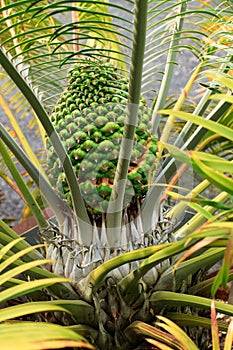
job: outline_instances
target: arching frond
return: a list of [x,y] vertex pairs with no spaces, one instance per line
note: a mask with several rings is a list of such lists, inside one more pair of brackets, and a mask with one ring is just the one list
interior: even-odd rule
[[[111,18],[118,18],[120,16],[109,14],[106,1],[81,1],[77,3],[70,1],[59,1],[55,3],[51,3],[48,1],[21,1],[7,5],[2,1],[0,26],[1,30],[0,33],[2,46],[6,49],[9,56],[14,61],[21,73],[34,87],[46,107],[53,106],[58,98],[63,88],[68,67],[80,57],[90,58],[94,56],[117,61],[117,66],[124,67],[124,60],[120,46],[126,46],[126,44],[120,42],[119,35],[128,39],[127,34],[120,34],[121,25],[112,27]],[[119,8],[124,11],[130,11],[120,6],[112,4],[113,11]],[[132,23],[127,19],[128,24]]]
[[[97,59],[110,61],[127,72],[125,62],[129,62],[132,52],[132,24],[134,8],[134,2],[127,0],[117,3],[113,1],[68,1],[62,0],[54,2],[46,1],[26,1],[8,2],[1,0],[0,21],[0,33],[2,46],[7,49],[8,54],[15,63],[23,76],[33,85],[44,104],[50,110],[58,98],[63,88],[67,71],[71,64],[80,59]],[[212,7],[194,8],[191,1],[161,1],[150,1],[148,12],[147,39],[143,72],[143,79],[142,90],[150,99],[155,97],[154,90],[158,90],[160,81],[164,75],[166,79],[166,94],[163,90],[163,96],[167,95],[171,80],[172,71],[178,64],[177,53],[187,50],[200,57],[202,46],[202,39],[208,36],[208,32],[201,32],[196,24],[203,15],[209,23],[212,17],[217,15]]]

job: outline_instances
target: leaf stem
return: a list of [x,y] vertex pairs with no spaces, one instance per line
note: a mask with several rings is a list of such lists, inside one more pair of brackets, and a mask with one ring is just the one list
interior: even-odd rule
[[[14,82],[17,85],[36,113],[53,145],[56,152],[63,166],[71,192],[74,211],[76,215],[76,218],[80,228],[84,226],[87,240],[91,241],[92,235],[91,224],[85,206],[84,201],[82,197],[79,185],[72,166],[71,162],[63,145],[51,121],[41,103],[30,86],[21,75],[10,60],[3,50],[3,48],[0,48],[0,61],[2,66]],[[30,166],[29,168],[29,174],[30,172]]]
[[37,202],[24,182],[24,181],[7,150],[2,140],[0,138],[0,152],[3,158],[3,159],[12,175],[16,183],[20,189],[35,218],[40,228],[44,228],[48,226],[48,223],[43,214]]
[[146,0],[136,0],[135,2],[134,15],[134,31],[132,55],[130,68],[129,87],[129,96],[126,114],[126,120],[124,128],[123,137],[113,187],[107,213],[107,229],[109,242],[111,246],[115,246],[120,241],[121,233],[122,212],[125,192],[128,170],[133,144],[138,112],[138,108],[140,100],[142,75],[143,64],[146,35],[147,13],[148,1]]
[[[162,109],[165,103],[169,90],[173,75],[174,67],[174,63],[176,59],[177,53],[177,49],[179,42],[180,36],[182,29],[184,20],[183,16],[179,15],[181,16],[177,16],[176,22],[173,27],[173,31],[168,51],[167,59],[165,65],[164,73],[156,103],[153,110],[152,119],[152,133],[157,134],[159,123],[160,123],[161,115],[157,114],[158,110]],[[187,1],[181,0],[179,7],[179,14],[185,13],[187,5]]]
[[15,141],[11,136],[0,123],[0,137],[3,141],[8,147],[31,177],[37,186],[39,187],[42,194],[48,203],[54,211],[60,225],[63,221],[65,212],[64,207],[66,208],[65,203],[56,195],[54,191],[50,185],[45,179],[21,148]]

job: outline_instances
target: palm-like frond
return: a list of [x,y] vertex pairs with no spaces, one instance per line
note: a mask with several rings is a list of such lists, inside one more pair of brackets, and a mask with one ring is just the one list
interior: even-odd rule
[[[130,57],[132,52],[132,36],[133,2],[126,0],[120,4],[103,1],[59,1],[52,3],[45,1],[25,1],[7,5],[2,2],[1,17],[1,30],[2,44],[23,74],[37,91],[45,106],[53,106],[58,98],[62,88],[68,67],[79,59],[91,58],[114,61],[116,66],[125,67],[119,62],[125,61],[125,57]],[[202,9],[196,10],[190,6],[188,1],[181,1],[175,4],[171,1],[160,1],[155,4],[150,2],[148,12],[147,39],[145,53],[145,60],[143,76],[143,90],[148,90],[148,83],[151,91],[159,87],[153,83],[161,79],[163,70],[163,63],[168,53],[165,78],[167,91],[170,83],[173,68],[177,63],[177,52],[182,49],[190,49],[198,54],[201,50],[201,41],[197,39],[197,35],[201,35],[201,31],[193,32],[193,28],[186,27],[186,23],[195,23],[198,16],[205,16],[210,19],[216,12],[212,9]],[[54,91],[51,97],[49,91]],[[56,19],[59,14],[60,22]]]
[[[61,1],[54,3],[36,1],[32,3],[25,2],[19,2],[19,6],[8,5],[2,9],[3,13],[2,23],[3,27],[2,34],[7,33],[5,11],[14,11],[6,20],[12,20],[12,26],[15,35],[6,39],[3,43],[7,50],[6,55],[2,53],[2,59],[9,73],[11,69],[9,54],[14,54],[13,59],[21,60],[19,65],[15,60],[14,69],[14,77],[18,74],[17,83],[25,93],[33,105],[39,117],[43,122],[48,135],[56,134],[43,108],[39,104],[39,100],[35,101],[35,96],[41,91],[39,86],[35,84],[34,75],[38,75],[43,89],[47,90],[46,79],[51,79],[58,67],[62,67],[86,58],[112,60],[117,58],[112,56],[113,51],[121,55],[125,46],[120,43],[109,51],[106,44],[101,47],[94,45],[91,33],[95,32],[101,33],[101,37],[106,43],[110,37],[104,37],[104,33],[112,33],[114,27],[110,26],[110,18],[123,21],[127,29],[130,22],[128,18],[124,19],[123,13],[127,13],[132,17],[133,5],[131,1],[125,1],[125,6],[109,3],[108,8],[105,1],[81,1],[77,4],[73,2]],[[208,20],[217,15],[213,8],[209,7],[202,9],[188,9],[189,2],[184,1],[177,4],[167,1],[162,1],[158,3],[149,2],[148,13],[148,30],[145,36],[147,40],[145,48],[146,55],[143,66],[143,53],[137,69],[141,70],[144,75],[144,83],[150,75],[147,71],[147,61],[154,65],[154,73],[160,65],[161,55],[168,53],[166,66],[160,91],[162,98],[158,97],[157,102],[152,105],[154,132],[157,131],[158,118],[157,109],[163,105],[167,95],[177,51],[181,48],[185,39],[191,40],[194,36],[190,34],[193,30],[183,30],[184,19],[194,16],[205,16]],[[142,211],[142,218],[145,232],[156,226],[157,218],[152,214],[156,212],[159,204],[161,189],[153,186],[146,199]],[[188,122],[174,144],[179,146],[185,141],[183,148],[191,148],[195,146],[205,133],[205,128],[201,127],[189,138],[194,129],[194,125]],[[82,202],[79,189],[75,180],[68,161],[67,170],[71,177],[74,198],[73,202],[77,217],[81,216],[84,221],[89,222]],[[72,13],[76,14],[73,18],[76,22],[72,22],[64,25],[57,23],[51,27],[48,22],[52,16],[59,13]],[[174,160],[168,157],[165,161],[162,169],[156,178],[156,183],[160,182],[165,177],[168,182],[173,173],[173,166]],[[216,111],[211,109],[208,118],[216,120],[229,108],[230,104],[226,101],[221,101]],[[208,112],[210,90],[205,95],[195,109],[202,115]],[[33,25],[26,33],[19,32],[19,26],[24,24],[26,18],[31,18]],[[199,71],[205,65],[202,62],[185,89],[186,93],[192,88],[193,82],[199,75]],[[131,91],[136,91],[140,93],[140,84],[135,82],[135,74],[131,74],[130,83]],[[135,47],[132,43],[133,36],[127,37],[128,55],[133,57]],[[180,109],[185,102],[186,95],[182,94],[174,108],[175,111]],[[60,150],[61,160],[66,157],[59,145],[59,139],[56,139],[56,145]],[[43,45],[38,48],[39,55],[32,47],[42,40]],[[158,43],[161,50],[160,54],[154,49],[150,56],[150,47],[155,48]],[[116,28],[115,35],[122,29],[123,25],[113,23]],[[120,176],[122,176],[122,168],[127,173],[127,166],[122,167],[119,161]],[[22,20],[15,22],[15,18],[23,13]],[[44,23],[49,24],[48,33],[44,36],[46,32]],[[73,46],[74,36],[78,41],[78,45]],[[224,61],[222,70],[229,69]],[[130,94],[129,103],[138,103],[132,99]],[[137,56],[135,60],[131,65],[132,70],[137,60]],[[51,64],[55,71],[48,69]],[[29,45],[26,50],[22,50],[25,45]],[[91,231],[87,240],[91,241]],[[79,24],[77,29],[77,12]],[[9,138],[8,145],[13,144]],[[115,11],[121,11],[116,14],[111,14]],[[166,136],[162,136],[162,140],[166,140]],[[33,179],[38,182],[38,176]],[[36,64],[31,66],[30,61]],[[36,92],[31,95],[32,89]],[[203,62],[209,59],[205,57]],[[57,88],[53,88],[53,94]],[[37,25],[33,30],[36,21]],[[67,50],[63,49],[64,44]],[[76,206],[79,201],[79,208]],[[104,32],[100,27],[104,27]],[[173,116],[169,116],[172,121]],[[44,103],[44,107],[48,106]]]
[[[89,59],[114,60],[116,65],[120,57],[124,59],[124,48],[127,47],[126,55],[131,57],[133,46],[132,42],[133,38],[131,24],[134,9],[132,1],[126,1],[120,5],[103,1],[82,1],[78,2],[60,1],[53,3],[45,1],[20,1],[16,4],[3,4],[1,11],[2,15],[0,23],[2,28],[1,35],[4,39],[2,45],[6,50],[8,56],[14,63],[15,67],[25,79],[41,101],[46,110],[50,105],[54,105],[62,89],[67,69],[71,64],[81,59]],[[143,83],[145,87],[149,81],[153,92],[154,88],[148,63],[153,69],[153,74],[156,76],[163,59],[168,52],[167,62],[164,73],[162,86],[158,100],[152,109],[154,113],[163,106],[166,99],[171,79],[173,68],[176,63],[176,54],[183,46],[188,47],[183,42],[188,39],[188,44],[193,49],[199,45],[189,44],[196,41],[191,29],[183,30],[184,17],[191,21],[197,15],[207,16],[209,19],[217,13],[210,8],[197,10],[187,8],[189,1],[175,3],[167,1],[162,1],[155,4],[151,2],[148,9],[148,22],[146,38],[145,58],[143,68]],[[68,23],[64,24],[55,19],[58,14],[64,15],[69,14],[73,18],[67,18]],[[154,130],[156,132],[159,119],[156,115]],[[123,39],[119,42],[112,38],[113,35]],[[93,37],[93,33],[98,33],[98,37]],[[114,28],[111,23],[111,17],[114,22]],[[122,27],[126,28],[122,35]],[[53,93],[50,98],[47,94]],[[182,32],[182,44],[181,40],[181,30]],[[154,18],[158,18],[155,22]]]
[[[16,341],[20,349],[38,349],[53,348],[56,343],[56,348],[63,348],[66,346],[74,346],[88,348],[93,348],[87,343],[83,337],[72,331],[60,326],[55,326],[48,323],[43,323],[21,322],[19,318],[25,317],[26,315],[46,312],[50,311],[65,312],[70,313],[69,306],[61,305],[47,301],[41,302],[22,302],[18,305],[10,306],[9,301],[18,300],[24,296],[29,297],[37,293],[43,295],[42,289],[68,280],[61,278],[50,278],[40,279],[33,281],[27,281],[23,276],[31,269],[40,269],[40,265],[46,264],[50,261],[44,259],[38,260],[33,260],[28,262],[22,263],[25,256],[37,248],[37,249],[42,245],[23,249],[14,255],[14,248],[21,242],[23,245],[23,238],[18,238],[3,246],[1,243],[0,252],[0,269],[1,273],[0,282],[1,289],[0,294],[0,301],[1,305],[0,316],[1,323],[0,330],[0,341],[2,349],[13,349],[16,345]],[[11,337],[13,331],[15,335],[19,332],[17,339]],[[9,320],[15,320],[10,322]]]
[[[58,68],[65,69],[71,64],[76,61],[88,58],[95,59],[116,60],[116,66],[118,57],[112,57],[113,52],[117,53],[122,56],[125,44],[119,43],[110,49],[107,44],[108,40],[112,46],[114,41],[110,35],[113,31],[110,19],[121,20],[120,24],[114,22],[115,35],[122,36],[122,27],[129,27],[130,20],[133,16],[133,3],[129,1],[124,1],[125,6],[103,1],[82,1],[78,2],[60,1],[54,3],[39,1],[32,2],[20,1],[17,5],[11,4],[2,7],[1,34],[6,37],[2,46],[7,49],[5,59],[10,68],[9,57],[13,58],[14,66],[22,85],[24,76],[27,86],[27,96],[32,88],[38,96],[51,89],[49,83],[53,84],[53,99],[56,94],[55,81],[65,78],[59,75]],[[147,69],[148,61],[152,66],[155,75],[160,66],[163,55],[168,54],[159,97],[156,102],[152,105],[154,132],[157,132],[157,126],[159,118],[156,113],[158,108],[163,107],[167,95],[173,68],[176,62],[176,54],[183,46],[201,51],[201,40],[197,41],[193,34],[193,28],[183,30],[186,19],[190,22],[197,16],[205,16],[210,21],[213,16],[217,17],[218,12],[209,6],[202,9],[192,9],[190,1],[181,1],[176,4],[168,1],[149,2],[148,19],[144,65],[140,62],[143,74],[144,83],[149,80],[150,74]],[[147,219],[148,215],[152,219],[151,210],[147,210],[148,206],[153,209],[157,195],[155,187],[153,187],[146,203],[144,223],[148,221],[149,228],[152,224]],[[188,123],[179,136],[176,142],[177,147],[187,139],[194,129],[193,125]],[[194,136],[183,145],[187,148],[194,147],[204,134],[204,127],[200,130],[197,129]],[[53,19],[53,15],[62,14],[75,14],[71,22],[64,25]],[[195,109],[201,111],[199,115],[207,112],[209,94],[208,90],[204,98]],[[156,181],[160,181],[165,174],[169,180],[169,172],[172,168],[172,160],[169,164],[169,157],[163,165],[164,170],[159,175]],[[130,28],[127,37],[128,56],[132,56],[135,48],[132,44],[132,28]],[[211,112],[210,117],[216,119],[230,106],[227,102],[222,102],[221,110],[219,105],[218,112]],[[98,44],[103,39],[102,45],[93,44],[93,32],[98,32],[102,39],[94,38]],[[178,105],[174,106],[176,110],[180,109],[186,100],[182,95]],[[52,133],[51,123],[46,122],[48,135]],[[82,202],[80,195],[74,191],[75,201]],[[134,76],[130,76],[130,85],[135,90]],[[37,108],[37,113],[42,119],[42,110]],[[205,62],[209,59],[201,52]],[[26,31],[22,32],[23,27],[26,22]],[[6,21],[11,21],[9,29]],[[156,51],[157,45],[162,52]],[[47,107],[46,100],[42,106]],[[124,12],[128,14],[128,17],[123,16]],[[188,44],[182,44],[188,39]],[[34,105],[38,105],[39,99]],[[189,86],[192,87],[192,80]],[[65,153],[60,157],[64,158]],[[201,31],[197,33],[201,36]]]
[[[53,49],[48,47],[48,36],[52,35],[54,29],[59,25],[57,21],[51,17],[40,22],[38,18],[34,19],[33,14],[37,11],[37,7],[32,10],[27,10],[30,5],[30,2],[27,3],[23,2],[19,2],[17,7],[13,5],[6,5],[3,1],[1,15],[1,33],[3,40],[4,47],[7,49],[10,56],[21,71],[22,74],[28,81],[37,80],[38,76],[44,76],[45,68],[49,61],[52,63],[49,69],[53,69],[53,66],[57,60],[57,56],[53,59],[49,58]],[[54,78],[53,87],[57,86],[58,87],[64,77],[61,70],[59,82],[58,84]],[[45,78],[45,83],[51,79],[54,73],[52,73],[49,79]],[[34,57],[33,65],[30,63],[32,58]],[[42,7],[44,6],[46,2],[43,2]],[[63,50],[67,51],[67,46]],[[25,32],[29,33],[25,36]],[[57,66],[55,71],[58,71]],[[44,91],[37,91],[41,93]]]
[[[198,17],[202,22],[219,21],[232,10],[221,6],[218,11],[209,5],[194,8],[191,1],[123,1],[119,4],[103,1],[29,1],[25,0],[3,6],[0,23],[4,40],[0,54],[2,66],[27,98],[43,125],[64,167],[69,186],[72,190],[73,206],[77,218],[56,194],[44,178],[1,124],[0,132],[5,143],[13,152],[31,176],[47,201],[55,210],[60,229],[54,231],[50,225],[41,231],[50,244],[47,253],[56,259],[53,269],[57,274],[70,275],[76,282],[74,286],[77,292],[85,301],[62,302],[62,306],[77,307],[77,315],[88,315],[99,332],[97,343],[104,348],[109,344],[122,345],[125,338],[116,330],[125,328],[135,317],[151,319],[150,309],[158,313],[165,307],[170,309],[176,304],[182,311],[187,306],[191,308],[198,307],[205,309],[210,307],[210,300],[191,295],[199,286],[209,295],[216,290],[221,283],[226,284],[231,259],[224,255],[225,250],[230,251],[231,247],[232,212],[230,208],[230,197],[232,193],[232,181],[225,172],[232,170],[231,155],[228,151],[232,140],[231,123],[232,104],[231,95],[232,86],[229,78],[232,62],[232,53],[226,42],[219,56],[219,42],[205,44],[208,33],[194,25]],[[122,75],[129,75],[128,101],[124,131],[115,179],[107,213],[100,224],[88,216],[71,163],[49,117],[49,112],[63,88],[63,80],[69,67],[83,61],[105,61],[118,67]],[[158,123],[166,119],[157,154],[158,167],[154,181],[152,176],[148,193],[134,218],[125,224],[122,206],[125,187],[117,188],[119,180],[126,180],[129,163],[129,155],[135,130],[137,111],[141,93],[145,96],[150,107],[153,133],[160,134]],[[179,97],[167,99],[178,60],[178,52],[186,49],[196,56],[198,64]],[[182,186],[175,186],[185,167],[184,163],[192,164],[195,170],[203,175],[205,180],[184,196],[171,192],[171,188],[179,191]],[[198,279],[198,275],[203,267],[207,269],[224,257],[224,264],[215,283],[209,279],[206,284]],[[187,94],[194,90],[196,81],[201,83],[206,90],[196,102],[193,113],[187,113]],[[217,138],[221,145],[220,150],[228,157],[223,161],[216,155],[208,156],[202,152]],[[46,271],[31,267],[28,275],[40,280],[31,283],[30,288],[44,284],[43,277],[52,275]],[[212,200],[199,198],[212,182],[222,191]],[[75,299],[77,295],[75,291],[63,284],[56,291],[51,285],[48,289],[58,297],[67,294]],[[190,198],[190,206],[196,213],[186,224],[179,226],[179,221]],[[182,202],[165,212],[161,203],[169,194]],[[176,117],[186,122],[177,135],[173,145],[169,145],[169,139],[176,126]],[[15,235],[1,223],[2,231],[1,240],[2,244],[10,241]],[[218,303],[218,310],[232,314],[232,306]],[[221,75],[201,75],[207,68],[216,69]],[[116,198],[120,198],[122,205],[114,207],[113,214],[110,207]],[[109,299],[109,305],[99,305],[98,298]],[[23,268],[21,262],[14,261],[17,271]],[[161,197],[161,188],[166,190],[167,184],[170,190]],[[55,17],[70,15],[60,22]],[[27,262],[32,253],[29,247],[27,252]],[[107,334],[107,323],[114,336]],[[118,310],[123,311],[122,319],[118,317]],[[22,286],[13,286],[18,293]],[[159,90],[158,99],[154,92],[155,88]],[[16,258],[21,254],[17,245]],[[171,109],[165,109],[166,103],[170,103]],[[12,11],[6,18],[4,11]],[[178,294],[183,290],[189,294]],[[192,286],[187,276],[191,276]],[[89,310],[83,313],[84,306]],[[218,33],[222,38],[225,33]]]
[[[15,349],[16,345],[19,350],[33,350],[58,349],[70,347],[85,349],[94,349],[92,345],[88,344],[83,338],[73,331],[64,327],[57,325],[46,323],[22,322],[17,322],[15,323],[4,323],[0,325],[0,336],[1,348],[4,350],[11,350]],[[17,341],[11,337],[13,333],[17,337]]]
[[[108,57],[115,54],[117,60],[119,60],[118,56],[122,58],[116,31],[112,29],[110,15],[106,12],[107,7],[105,1],[95,2],[82,1],[78,3],[67,1],[59,1],[54,4],[45,1],[25,2],[18,2],[20,3],[1,7],[2,18],[0,24],[2,26],[1,35],[3,39],[2,43],[20,70],[23,76],[27,78],[43,101],[45,106],[53,106],[58,98],[63,88],[68,67],[80,57],[91,57],[99,54]],[[55,14],[60,14],[61,23],[52,16]],[[113,8],[123,7],[112,4]],[[51,97],[48,93],[53,91]]]

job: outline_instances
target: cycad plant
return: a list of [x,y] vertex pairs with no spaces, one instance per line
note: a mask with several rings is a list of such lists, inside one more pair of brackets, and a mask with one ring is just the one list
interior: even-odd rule
[[[20,349],[47,349],[62,348],[70,346],[81,348],[94,349],[87,341],[76,332],[69,328],[43,322],[37,322],[44,320],[42,313],[47,312],[57,312],[71,314],[70,309],[75,307],[75,301],[66,301],[62,305],[62,299],[50,301],[45,296],[43,290],[47,287],[53,289],[57,283],[69,282],[64,278],[56,278],[46,270],[39,266],[49,262],[35,250],[41,248],[44,244],[39,244],[34,247],[27,244],[23,238],[16,238],[10,235],[6,223],[1,226],[1,241],[0,256],[0,266],[1,274],[0,283],[1,287],[0,296],[1,304],[0,317],[1,321],[0,332],[0,341],[2,349]],[[28,271],[26,281],[24,273]],[[30,318],[31,313],[35,316]],[[36,297],[37,301],[32,301]]]
[[[72,284],[61,284],[47,290],[51,298],[72,299],[76,307],[73,317],[58,317],[59,322],[71,325],[78,332],[84,335],[99,349],[126,349],[145,348],[144,338],[148,335],[145,325],[155,322],[157,314],[163,313],[172,320],[185,326],[188,333],[201,349],[208,348],[210,339],[202,336],[202,330],[211,326],[210,317],[204,315],[204,309],[210,310],[210,294],[214,295],[220,285],[232,279],[231,265],[232,235],[232,151],[232,54],[231,49],[232,33],[217,29],[225,21],[232,30],[232,8],[225,3],[217,2],[216,7],[202,3],[195,7],[191,1],[153,1],[141,0],[116,2],[98,1],[23,1],[1,1],[1,42],[0,61],[3,68],[5,101],[16,85],[20,93],[17,104],[18,112],[23,113],[28,106],[33,110],[45,147],[45,157],[39,161],[24,138],[19,125],[5,107],[24,150],[17,143],[14,137],[1,125],[1,152],[3,161],[8,167],[24,199],[37,221],[42,239],[48,244],[45,254],[47,259],[56,260],[50,267],[53,273],[70,279]],[[182,49],[194,54],[197,64],[180,95],[171,91],[178,54]],[[30,191],[15,165],[13,154],[36,185],[37,191]],[[53,208],[56,222],[46,221],[37,200],[38,189],[46,207]],[[224,263],[215,280],[208,277],[208,270],[224,257]],[[215,308],[232,316],[233,307],[219,302]],[[15,234],[2,223],[2,232],[13,239]],[[200,94],[198,99],[188,98],[191,92]],[[188,206],[193,210],[189,218],[186,211]],[[210,192],[213,188],[217,190],[214,198]],[[205,179],[199,182],[196,173]],[[42,276],[33,274],[35,280]],[[3,234],[0,242],[5,243]]]

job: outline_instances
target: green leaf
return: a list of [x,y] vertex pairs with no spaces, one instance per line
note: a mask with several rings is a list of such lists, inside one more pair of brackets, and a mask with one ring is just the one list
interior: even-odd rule
[[230,76],[220,72],[208,71],[205,74],[206,77],[210,79],[216,80],[217,81],[231,90],[233,90],[233,80]]
[[[85,292],[89,291],[88,290],[89,286],[93,286],[93,290],[98,289],[103,282],[105,277],[109,272],[118,267],[124,264],[146,258],[152,255],[157,251],[168,245],[161,245],[159,246],[155,246],[147,247],[143,249],[140,249],[125,253],[111,259],[105,262],[101,265],[94,269],[89,275],[85,284]],[[85,293],[85,298],[88,298],[88,292],[87,294]],[[91,293],[93,292],[91,289]]]
[[31,147],[23,131],[13,113],[9,107],[9,105],[2,95],[2,93],[0,93],[0,104],[8,118],[11,124],[14,131],[17,135],[17,136],[25,151],[36,166],[39,168],[43,175],[45,175],[45,173],[39,161]]
[[141,95],[141,88],[145,48],[148,11],[148,0],[136,0],[134,4],[134,12],[135,10],[133,33],[133,44],[130,67],[129,77],[128,102],[126,110],[126,119],[124,125],[123,136],[120,148],[119,156],[111,194],[107,210],[107,233],[110,246],[118,245],[121,240],[121,232],[122,214],[124,203],[126,184],[131,155],[133,147],[134,136],[138,119],[138,111]]
[[[23,257],[23,261],[41,260],[43,257],[35,247],[31,247],[25,240],[21,240],[15,245],[12,246],[13,254],[11,251],[11,256],[15,255],[14,253],[18,254]],[[60,298],[64,299],[64,298],[77,299],[77,294],[71,286],[67,283],[61,283],[54,286],[52,285],[48,288],[51,293],[56,295]],[[19,238],[15,231],[12,230],[7,224],[0,220],[0,229],[1,227],[0,242],[1,244],[5,245],[12,241],[12,239],[17,239]],[[34,267],[27,271],[27,275],[32,279],[49,278],[59,277],[53,273],[47,270],[38,267]],[[11,263],[16,266],[24,264],[22,260],[12,259]],[[23,250],[25,251],[21,254],[20,252]],[[24,249],[28,249],[26,252]]]
[[214,155],[202,152],[192,151],[190,153],[190,157],[193,159],[197,158],[204,164],[212,168],[213,169],[217,170],[220,172],[226,172],[233,173],[233,162],[226,159],[223,159],[223,157],[219,157]]
[[[223,210],[231,210],[232,208],[222,203],[219,203],[213,200],[196,198],[194,196],[194,198],[187,196],[186,197],[181,195],[177,194],[177,192],[166,191],[166,194],[170,196],[175,200],[178,201],[182,201],[187,202],[189,206],[197,211],[202,213],[207,218],[211,218],[213,215],[204,209],[203,206],[211,206],[211,207]],[[196,203],[198,204],[200,205],[196,205]]]
[[213,94],[212,96],[211,94],[211,99],[213,99],[222,100],[230,103],[233,104],[233,97],[232,95],[218,94]]
[[183,163],[191,164],[191,162],[190,155],[186,152],[178,148],[173,145],[166,143],[162,143],[162,146],[166,148],[172,156],[176,158],[179,161]]
[[22,284],[18,285],[2,291],[0,293],[0,301],[1,303],[10,299],[20,297],[18,296],[26,295],[34,291],[44,288],[48,287],[57,283],[67,282],[70,281],[66,278],[60,278],[56,277],[58,278],[47,278],[41,279],[34,281],[26,282]]
[[[132,271],[119,282],[119,289],[126,302],[129,303],[137,299],[141,293],[138,287],[140,279],[150,270],[154,267],[155,269],[158,264],[167,259],[169,259],[177,254],[178,254],[187,249],[186,245],[185,247],[186,240],[180,240],[180,241],[167,244],[162,244],[157,246],[158,248],[156,252],[145,259],[143,261],[137,268]],[[153,279],[154,282],[159,275],[157,271],[157,276],[154,276]]]
[[18,322],[14,323],[10,323],[0,324],[0,342],[2,350],[14,350],[17,341],[17,349],[22,350],[32,350],[61,348],[72,347],[94,349],[94,347],[86,342],[84,338],[79,335],[75,332],[65,327],[53,324],[46,323],[23,322]]
[[82,324],[96,325],[96,323],[93,306],[81,300],[54,300],[50,301],[39,301],[11,306],[0,310],[0,322],[33,313],[51,311],[57,311],[66,312],[70,314],[75,318],[77,322],[84,323]]
[[2,155],[3,159],[20,190],[24,198],[31,210],[39,226],[39,227],[44,228],[48,226],[48,224],[43,214],[41,209],[25,183],[23,178],[20,174],[20,173],[8,151],[3,142],[0,139],[0,154]]
[[[70,186],[71,191],[73,200],[74,211],[76,212],[76,219],[78,220],[80,227],[84,226],[86,233],[86,237],[90,242],[92,237],[88,237],[87,233],[91,234],[90,230],[91,224],[84,203],[74,170],[72,166],[70,158],[69,158],[65,149],[45,109],[39,100],[29,84],[27,84],[20,71],[18,71],[18,66],[14,66],[7,55],[4,49],[0,47],[0,60],[3,67],[11,78],[21,91],[32,107],[43,126],[51,142],[56,150],[56,152],[63,165],[64,170],[67,176],[67,180]],[[27,170],[29,174],[33,177],[31,172],[34,170],[33,164]],[[4,134],[4,128],[1,127],[0,134],[2,138]],[[42,181],[37,179],[37,185],[42,189],[40,186]],[[11,143],[7,143],[8,147],[12,150],[11,147]],[[24,158],[27,156],[25,154]],[[47,197],[45,193],[43,194]]]
[[216,293],[221,284],[222,285],[223,285],[225,288],[228,281],[229,273],[232,264],[233,258],[233,224],[232,226],[231,233],[229,233],[229,236],[226,249],[223,260],[222,265],[216,277],[212,286],[211,293],[213,297]]
[[[188,326],[193,327],[201,327],[211,329],[211,320],[207,317],[203,317],[198,315],[190,314],[178,313],[174,312],[170,312],[166,314],[169,319],[170,319],[177,324],[182,327]],[[224,321],[218,320],[218,326],[220,331],[228,332],[227,331],[228,327]]]
[[226,240],[223,244],[223,247],[211,248],[201,251],[192,257],[182,262],[177,263],[176,268],[174,272],[174,266],[173,264],[163,272],[161,274],[159,279],[154,287],[154,290],[172,290],[175,281],[176,288],[181,288],[183,283],[187,278],[187,276],[193,275],[202,269],[208,266],[212,266],[220,260],[224,255],[225,248],[226,244]]
[[155,346],[157,350],[158,349],[165,350],[169,350],[173,349],[173,347],[171,348],[170,346],[166,346],[164,343],[160,343],[160,342],[153,339],[146,338],[147,342]]
[[19,237],[15,239],[10,241],[10,242],[3,247],[2,248],[0,251],[0,260],[9,252],[12,248],[13,247],[19,243],[17,242],[23,241],[24,239],[23,237]]
[[33,246],[29,246],[29,247],[22,250],[14,254],[9,257],[4,261],[0,263],[0,271],[2,271],[6,268],[8,267],[15,262],[20,258],[35,250],[37,248],[43,247],[45,245],[43,244],[38,244],[40,245]]
[[1,274],[0,279],[0,285],[2,285],[13,277],[18,275],[34,267],[39,266],[43,264],[50,263],[52,262],[52,260],[48,260],[42,259],[44,260],[38,260],[27,263],[22,264],[22,265],[15,268],[13,268],[6,272]]
[[0,322],[1,322],[13,319],[27,315],[35,313],[49,312],[49,311],[53,312],[57,311],[64,312],[68,312],[69,314],[69,311],[61,306],[53,304],[51,304],[48,302],[31,302],[29,303],[23,303],[19,305],[11,306],[5,308],[0,310]]
[[[179,340],[170,334],[166,333],[162,331],[158,328],[141,321],[134,321],[133,323],[126,328],[125,333],[127,337],[131,342],[136,344],[138,338],[150,337],[150,338],[146,340],[157,339],[157,343],[159,344],[163,344],[163,349],[169,348],[167,349],[173,349],[173,346],[179,346],[180,344]],[[171,345],[168,347],[164,344]]]
[[210,167],[206,165],[200,161],[197,155],[196,155],[192,157],[195,168],[200,174],[206,178],[217,187],[233,196],[233,180]]
[[[207,298],[199,297],[201,296],[190,295],[179,293],[164,291],[157,291],[152,294],[149,300],[155,311],[158,312],[165,306],[172,306],[170,307],[179,306],[186,306],[203,309],[210,310],[211,306],[211,300]],[[231,316],[233,315],[233,306],[219,301],[215,301],[215,306],[217,311]]]
[[211,120],[207,120],[196,115],[180,111],[166,110],[160,110],[159,113],[162,113],[168,115],[172,115],[185,120],[189,121],[193,123],[204,127],[211,131],[221,135],[222,136],[231,141],[233,141],[233,130],[232,130],[228,127],[215,122]]
[[187,259],[191,255],[196,253],[200,250],[209,245],[218,239],[215,237],[205,237],[205,238],[192,245],[185,253],[181,255],[181,256],[175,264],[173,268],[173,272],[175,273],[176,272],[176,268],[178,267],[180,263]]
[[163,328],[175,337],[175,339],[179,340],[184,349],[194,350],[198,350],[197,346],[194,343],[182,329],[169,319],[162,316],[157,316],[158,319],[164,322],[156,322],[156,323],[159,327]]

